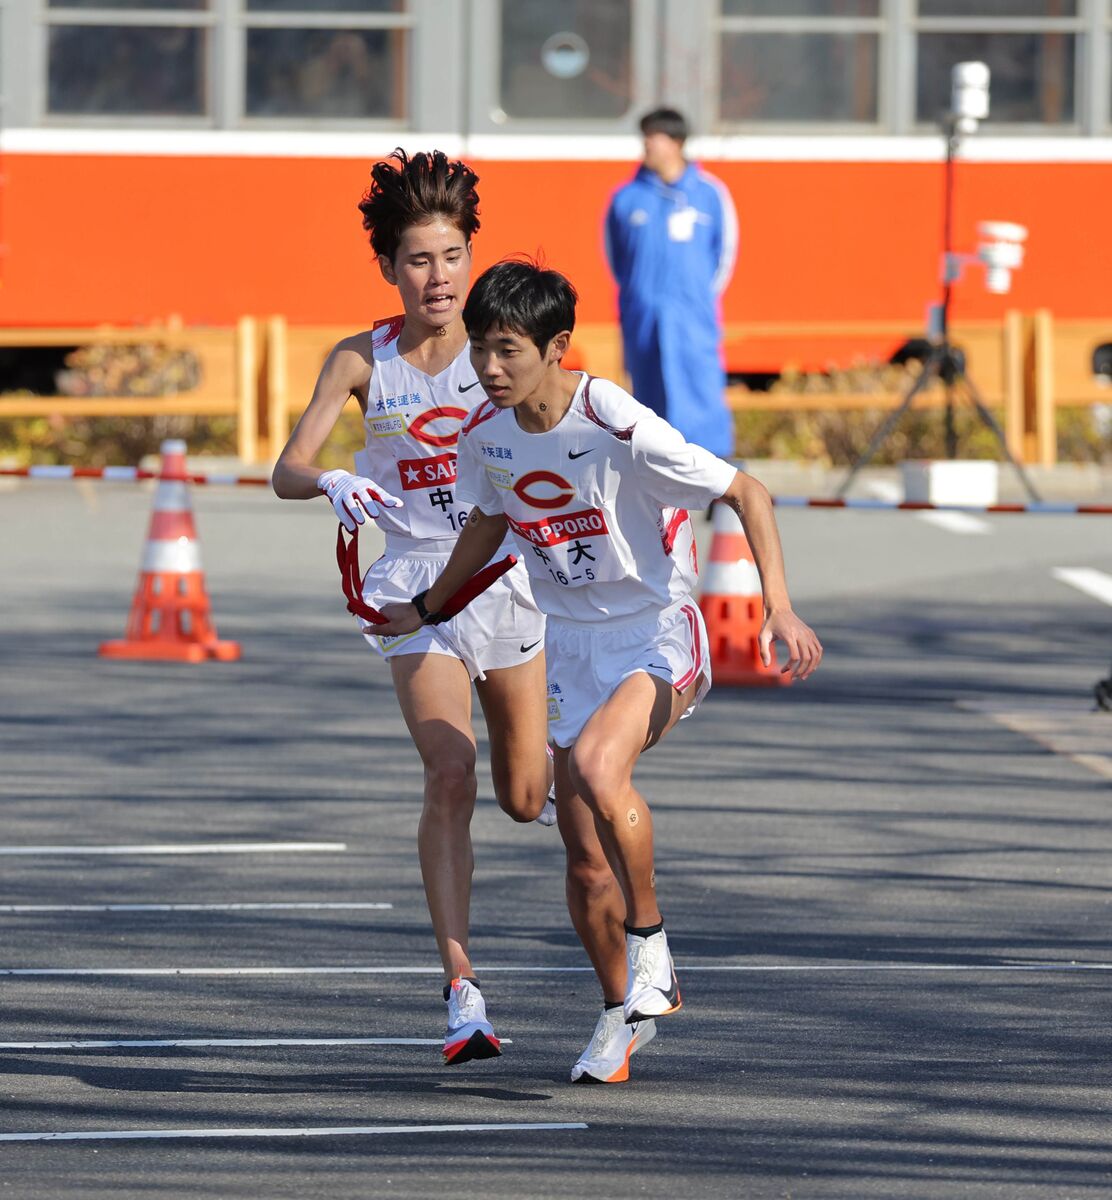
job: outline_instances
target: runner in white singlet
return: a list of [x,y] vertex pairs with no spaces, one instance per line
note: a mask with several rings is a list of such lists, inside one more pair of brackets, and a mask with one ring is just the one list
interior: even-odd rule
[[[636,760],[696,706],[711,683],[705,627],[691,591],[696,579],[693,537],[685,509],[720,500],[732,506],[745,525],[763,583],[766,616],[760,635],[761,656],[770,663],[773,639],[785,641],[792,676],[803,680],[818,666],[823,651],[816,636],[791,610],[778,534],[768,493],[756,480],[697,446],[614,384],[561,369],[574,323],[575,291],[563,276],[525,262],[502,262],[482,274],[463,309],[474,364],[488,398],[466,421],[460,447],[460,497],[472,503],[472,514],[442,575],[423,598],[428,606],[442,605],[512,530],[528,567],[536,601],[548,618],[546,637],[550,733],[556,745],[557,809],[567,856],[567,895],[572,919],[602,985],[604,1008],[589,1044],[572,1069],[572,1082],[618,1083],[628,1078],[630,1055],[656,1034],[655,1019],[677,1011],[682,1002],[657,900],[651,812],[631,781]],[[391,634],[416,629],[420,614],[411,603],[386,610]]]
[[[385,532],[386,552],[363,577],[363,600],[374,608],[424,591],[444,567],[467,513],[456,493],[456,444],[463,419],[479,391],[460,314],[469,282],[472,236],[479,227],[475,172],[437,152],[409,157],[401,150],[372,168],[372,185],[359,206],[384,279],[398,288],[404,314],[339,342],[321,370],[311,401],[274,467],[273,488],[284,499],[311,499],[325,494],[349,531],[374,518]],[[448,1024],[443,1056],[449,1065],[500,1053],[468,955],[468,925],[473,859],[469,827],[476,795],[476,745],[471,723],[472,675],[487,720],[495,793],[502,808],[518,822],[544,817],[548,789],[542,616],[531,599],[526,572],[520,563],[453,619],[394,639],[365,634],[369,643],[389,660],[399,704],[424,766],[424,805],[418,832],[419,856],[430,914],[444,966]],[[368,445],[356,457],[356,473],[322,470],[315,460],[351,396],[364,413]]]
[[[366,448],[355,455],[356,475],[373,480],[404,501],[400,506],[381,508],[377,521],[386,539],[386,553],[370,567],[363,579],[363,599],[373,607],[405,600],[427,589],[443,568],[465,520],[468,509],[459,501],[456,483],[457,443],[462,422],[480,390],[466,345],[442,372],[432,378],[399,352],[404,316],[376,323],[371,336],[373,366],[365,412]],[[544,621],[532,599],[525,568],[520,563],[450,621],[398,638],[383,638],[365,631],[366,641],[386,657],[429,653],[462,659],[472,676],[486,677],[486,671],[514,667],[543,652]],[[495,557],[517,552],[511,538]]]

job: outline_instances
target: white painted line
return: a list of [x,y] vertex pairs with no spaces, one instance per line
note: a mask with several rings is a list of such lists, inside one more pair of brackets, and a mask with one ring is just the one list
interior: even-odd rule
[[1079,765],[1107,779],[1112,779],[1112,759],[1102,755],[1086,753],[1075,753],[1068,756]]
[[190,1139],[267,1138],[365,1136],[446,1133],[546,1131],[581,1130],[590,1127],[584,1122],[553,1123],[460,1124],[393,1126],[345,1126],[289,1128],[243,1127],[218,1128],[127,1130],[96,1130],[92,1131],[9,1133],[0,1134],[0,1142]]
[[959,511],[925,511],[916,514],[923,522],[953,533],[968,535],[986,534],[991,532],[991,525],[981,518]]
[[895,483],[883,480],[874,480],[867,485],[866,490],[874,497],[887,503],[901,503],[904,498],[903,489]]
[[1104,603],[1112,606],[1112,577],[1106,573],[1092,568],[1054,568],[1051,573],[1055,578]]
[[1105,715],[1094,711],[1080,712],[1076,705],[1062,706],[1028,705],[1022,708],[1001,711],[996,706],[996,701],[956,701],[958,709],[980,713],[998,725],[1028,738],[1048,751],[1066,758],[1105,779],[1112,779],[1112,755],[1089,747],[1103,748],[1108,744]]
[[117,903],[78,905],[0,905],[0,914],[120,912],[221,912],[287,910],[309,911],[388,910],[393,908],[393,903],[383,902],[253,902],[224,904],[210,903]]
[[[981,518],[959,511],[945,510],[947,511],[927,511],[915,513],[916,517],[925,523],[930,524],[950,532],[962,534],[985,534],[991,532],[991,525]],[[903,489],[890,481],[878,480],[870,483],[867,489],[871,495],[887,503],[901,503],[904,499]]]
[[273,843],[253,842],[229,843],[194,843],[134,845],[58,845],[0,846],[0,856],[64,855],[178,855],[256,853],[328,852],[342,852],[347,850],[347,844],[339,842],[279,842]]
[[[295,966],[249,967],[169,967],[157,968],[135,967],[80,968],[60,967],[0,968],[0,977],[126,977],[155,976],[263,976],[423,975],[436,976],[443,974],[440,966],[338,966],[304,967]],[[888,963],[795,964],[740,964],[710,965],[676,964],[679,972],[725,972],[748,973],[779,972],[819,973],[936,972],[1010,973],[1023,972],[1093,972],[1112,971],[1112,963],[1046,962],[1000,964]],[[591,966],[522,965],[518,966],[478,966],[478,974],[547,974],[592,973]]]
[[[208,1048],[215,1047],[254,1048],[280,1046],[443,1046],[443,1039],[371,1037],[358,1038],[311,1038],[147,1039],[5,1042],[0,1042],[0,1050],[73,1050],[131,1048],[139,1049],[156,1048]],[[501,1045],[512,1045],[514,1040],[502,1038]]]
[[[1026,972],[1031,973],[1076,972],[1095,972],[1112,971],[1112,963],[1044,962],[1032,963],[1001,964],[891,963],[863,964],[772,964],[745,966],[695,966],[681,965],[678,969],[687,972],[820,972],[954,972],[999,973]],[[499,968],[484,968],[485,973]]]

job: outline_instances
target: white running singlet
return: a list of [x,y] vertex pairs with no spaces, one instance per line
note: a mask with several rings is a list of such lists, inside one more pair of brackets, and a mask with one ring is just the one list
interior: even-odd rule
[[398,352],[398,341],[405,318],[400,316],[375,323],[372,334],[373,362],[365,421],[367,447],[355,455],[355,470],[403,499],[404,507],[383,509],[377,521],[389,544],[395,538],[428,542],[444,539],[447,547],[456,539],[467,513],[456,494],[456,450],[461,424],[482,394],[466,347],[440,374],[431,377],[406,361]]
[[566,414],[555,428],[540,434],[522,431],[512,408],[500,410],[487,401],[473,411],[461,434],[459,500],[489,515],[504,514],[522,552],[537,606],[550,617],[584,623],[653,614],[690,595],[697,580],[696,546],[686,507],[704,508],[728,490],[736,468],[702,448],[685,442],[680,433],[613,382],[583,375]]

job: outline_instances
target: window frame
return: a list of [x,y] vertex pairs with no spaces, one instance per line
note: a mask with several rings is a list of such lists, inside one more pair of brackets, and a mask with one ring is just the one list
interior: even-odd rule
[[[413,127],[413,113],[418,86],[414,72],[423,60],[416,47],[418,20],[412,2],[402,13],[349,13],[309,10],[310,0],[305,0],[305,9],[276,12],[248,11],[247,0],[230,0],[233,10],[227,37],[227,62],[222,83],[226,106],[225,127],[254,130],[286,130],[301,132],[328,129],[338,131],[404,131]],[[309,115],[258,116],[247,113],[247,43],[249,32],[254,29],[391,30],[400,30],[407,34],[404,58],[405,114],[401,117],[325,117]]]
[[916,109],[920,33],[1024,33],[1057,32],[1068,33],[1075,38],[1074,117],[1073,121],[1053,123],[995,121],[992,116],[990,83],[990,116],[978,127],[985,136],[1055,136],[1068,137],[1094,131],[1090,82],[1093,20],[1098,5],[1107,0],[1078,0],[1077,11],[1073,16],[1057,17],[1008,16],[1002,17],[960,16],[920,17],[918,0],[914,0],[911,27],[914,43],[914,56],[908,81],[913,132],[919,134],[938,130],[937,122],[919,119]]
[[[94,8],[50,7],[47,0],[38,0],[13,14],[8,1],[0,0],[0,17],[29,48],[25,66],[12,71],[26,99],[25,123],[36,127],[156,130],[221,130],[315,132],[409,132],[424,128],[451,129],[451,114],[462,111],[462,68],[458,56],[446,52],[453,37],[458,44],[464,33],[457,4],[447,13],[441,0],[408,0],[405,12],[349,13],[324,11],[312,0],[305,0],[301,11],[249,12],[246,0],[210,0],[205,10],[158,10],[114,9],[108,0]],[[258,117],[246,113],[246,50],[248,30],[255,28],[402,29],[408,34],[405,55],[406,114],[400,118],[294,116]],[[49,39],[51,27],[73,25],[148,27],[200,27],[206,31],[205,62],[205,114],[194,116],[142,114],[62,114],[49,112]],[[448,66],[443,88],[422,87],[417,72],[428,61]]]
[[[800,138],[826,135],[925,138],[938,129],[915,115],[919,31],[1068,29],[1077,40],[1074,122],[1062,125],[985,122],[981,133],[994,137],[1095,138],[1112,136],[1112,0],[1079,0],[1076,15],[1065,17],[918,17],[919,0],[882,0],[876,17],[722,17],[719,0],[633,0],[633,104],[623,119],[512,119],[500,124],[488,116],[500,83],[498,0],[409,0],[406,13],[321,14],[318,0],[302,0],[310,20],[291,13],[248,13],[245,0],[211,0],[205,10],[114,10],[109,0],[94,8],[48,7],[47,0],[0,0],[0,52],[7,128],[264,132],[269,131],[416,134],[425,131],[450,138],[563,133],[571,141],[589,135],[635,135],[639,113],[659,103],[673,104],[689,114],[696,133],[713,137]],[[719,77],[720,31],[734,26],[822,29],[842,21],[855,26],[880,25],[877,122],[724,122],[720,116]],[[402,120],[325,117],[251,117],[246,115],[246,30],[252,27],[371,27],[395,24],[399,16],[408,22],[408,116]],[[49,28],[61,24],[200,27],[207,29],[206,115],[192,116],[49,113],[47,62]]]
[[[219,8],[228,0],[211,0],[203,10],[165,9],[154,12],[136,9],[114,9],[109,1],[91,9],[50,6],[48,0],[37,0],[37,5],[31,10],[32,24],[27,41],[32,83],[30,91],[30,115],[32,124],[42,127],[175,129],[199,130],[216,127],[218,91],[215,69]],[[205,112],[197,115],[53,113],[49,108],[49,38],[53,26],[82,26],[149,28],[202,28],[206,33],[203,57],[205,72],[204,86]]]
[[498,118],[501,87],[501,6],[513,0],[472,0],[469,39],[470,63],[469,108],[464,135],[562,134],[570,137],[635,132],[640,115],[659,101],[655,85],[658,72],[657,56],[660,50],[658,5],[631,0],[631,95],[628,110],[619,117],[581,118]]
[[[893,20],[893,0],[880,0],[876,17],[724,15],[720,0],[712,0],[710,50],[707,73],[711,100],[709,111],[711,129],[718,135],[813,135],[817,133],[881,136],[890,132],[894,122],[892,74],[888,67],[896,26]],[[748,33],[871,33],[877,35],[877,115],[874,121],[767,120],[733,121],[722,116],[721,77],[723,34]]]

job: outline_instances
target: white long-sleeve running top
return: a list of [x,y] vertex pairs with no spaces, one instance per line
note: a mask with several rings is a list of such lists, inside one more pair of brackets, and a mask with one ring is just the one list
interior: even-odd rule
[[587,623],[649,615],[690,594],[697,580],[695,542],[687,507],[702,509],[728,489],[736,468],[698,446],[687,443],[675,429],[612,382],[583,375],[566,414],[552,430],[536,434],[522,430],[512,409],[497,410],[488,400],[476,408],[465,423],[459,446],[459,499],[488,515],[504,514],[525,561],[536,605],[551,617]]
[[437,376],[429,376],[406,361],[398,352],[398,341],[405,318],[400,316],[376,323],[372,333],[373,363],[365,419],[366,447],[355,455],[355,470],[404,499],[404,507],[384,509],[377,521],[386,534],[388,544],[403,541],[442,541],[447,549],[458,535],[467,512],[456,495],[458,437],[462,423],[482,393],[470,361],[468,346]]

